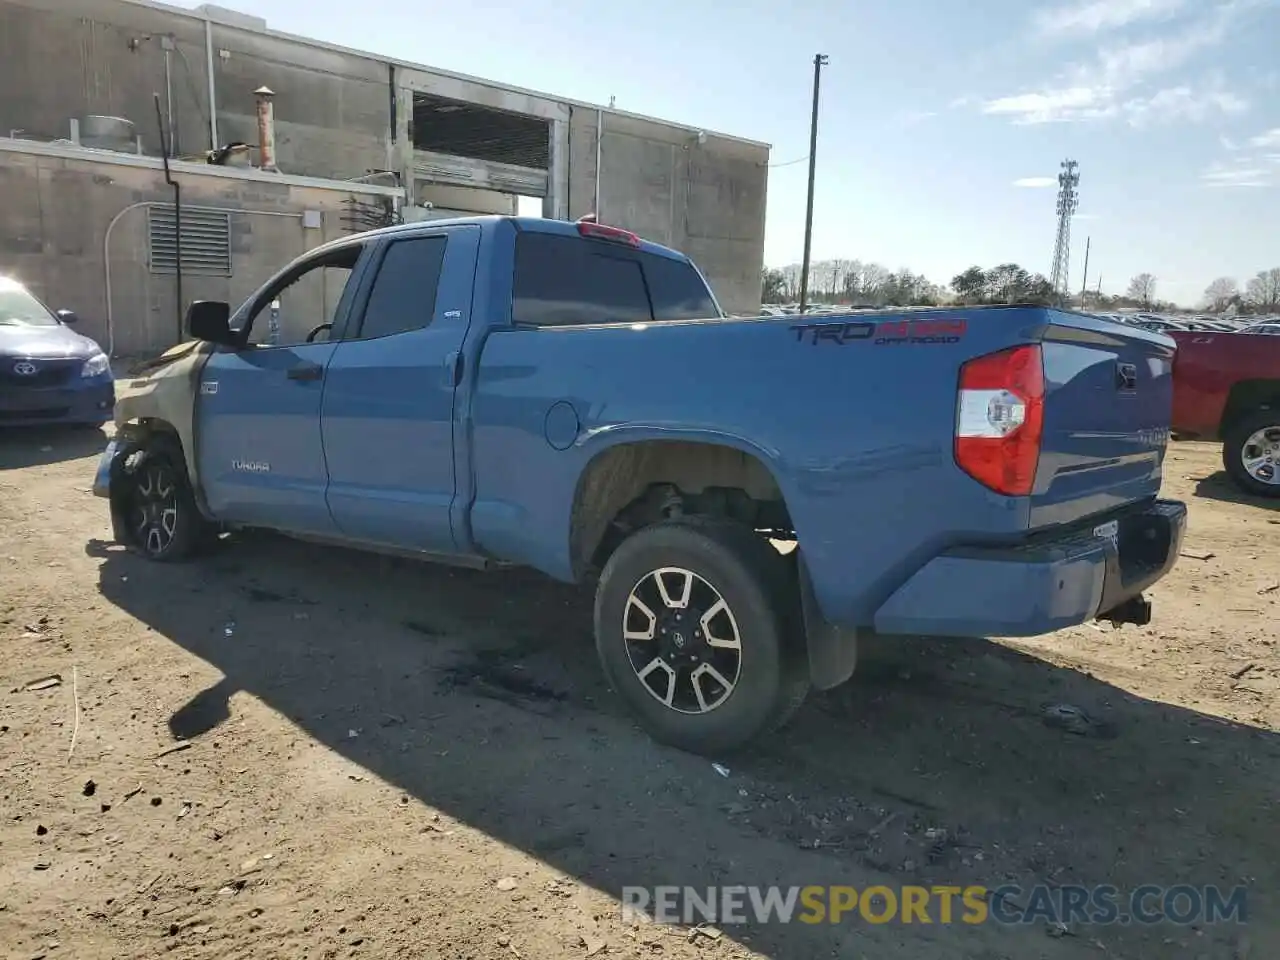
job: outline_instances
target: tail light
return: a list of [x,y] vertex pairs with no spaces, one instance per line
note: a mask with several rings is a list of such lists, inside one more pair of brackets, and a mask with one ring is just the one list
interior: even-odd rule
[[635,247],[640,247],[640,237],[634,233],[617,227],[602,224],[583,218],[576,222],[578,231],[582,237],[604,240],[626,244]]
[[1041,349],[1039,345],[1023,345],[973,359],[964,364],[960,375],[955,436],[955,459],[958,466],[977,481],[998,493],[1009,496],[1026,496],[1032,492],[1039,457],[1043,426],[1044,386]]

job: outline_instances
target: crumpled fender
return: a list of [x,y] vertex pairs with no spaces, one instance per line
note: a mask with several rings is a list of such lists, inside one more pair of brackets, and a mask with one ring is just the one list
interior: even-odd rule
[[172,426],[180,441],[187,471],[193,490],[200,491],[194,432],[195,409],[202,370],[216,349],[216,345],[203,341],[187,341],[171,348],[159,356],[143,362],[133,369],[134,377],[117,381],[114,419],[118,430],[136,430],[138,425],[145,426],[148,421],[162,421]]

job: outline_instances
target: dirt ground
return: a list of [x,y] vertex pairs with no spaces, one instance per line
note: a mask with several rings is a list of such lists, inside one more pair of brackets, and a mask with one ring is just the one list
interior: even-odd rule
[[[866,649],[859,675],[843,689],[813,697],[790,728],[717,771],[709,761],[655,746],[634,728],[602,682],[590,643],[590,597],[527,573],[478,574],[400,563],[258,535],[230,538],[213,556],[188,566],[153,566],[111,545],[106,505],[88,492],[102,434],[40,430],[0,436],[0,953],[15,958],[201,957],[662,958],[1142,958],[1268,958],[1280,955],[1280,650],[1280,503],[1246,502],[1223,478],[1216,445],[1175,444],[1165,491],[1192,504],[1186,555],[1153,593],[1156,620],[1148,629],[1079,627],[1030,642],[882,641]],[[699,930],[623,920],[617,902],[624,884],[1004,884],[1247,884],[1249,924],[1102,927],[772,924]],[[1073,704],[1098,721],[1074,733],[1044,722],[1050,704]]]

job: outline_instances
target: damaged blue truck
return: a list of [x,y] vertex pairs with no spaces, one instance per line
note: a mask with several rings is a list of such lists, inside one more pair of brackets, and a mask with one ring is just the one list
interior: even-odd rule
[[[853,674],[860,635],[1031,636],[1095,620],[1145,624],[1152,613],[1144,592],[1174,565],[1186,524],[1185,506],[1158,498],[1169,432],[1174,344],[1165,336],[1065,311],[1015,306],[752,319],[725,317],[699,270],[684,256],[604,224],[492,217],[404,225],[338,239],[295,260],[238,309],[205,300],[190,305],[187,340],[118,386],[117,431],[99,466],[94,492],[109,499],[115,537],[156,562],[189,558],[228,528],[267,528],[305,539],[473,567],[527,565],[559,580],[595,585],[595,646],[608,681],[654,738],[699,753],[732,749],[785,722],[811,688],[830,689]],[[309,332],[295,343],[274,342],[276,304],[316,271],[340,277],[325,308],[285,321]]]

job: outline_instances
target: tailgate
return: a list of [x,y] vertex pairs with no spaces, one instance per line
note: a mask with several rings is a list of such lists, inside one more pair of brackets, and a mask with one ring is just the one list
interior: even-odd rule
[[1158,494],[1164,457],[1168,442],[1172,402],[1172,362],[1177,345],[1167,336],[1089,316],[1051,311],[1042,339],[1045,392],[1043,436],[1029,518],[1032,529],[1071,522]]

